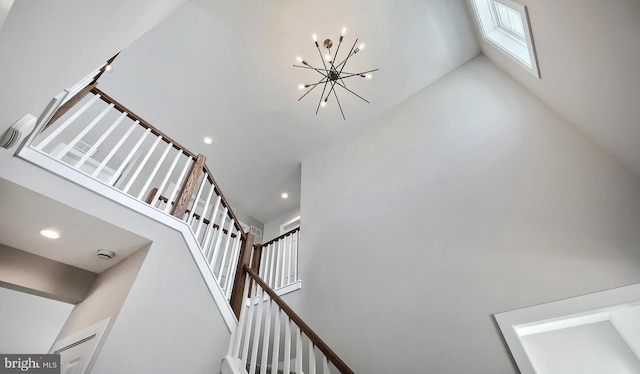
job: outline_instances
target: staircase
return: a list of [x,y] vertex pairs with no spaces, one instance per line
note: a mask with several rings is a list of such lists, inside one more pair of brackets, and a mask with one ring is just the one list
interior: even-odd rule
[[297,262],[300,229],[295,229],[262,245],[254,244],[254,235],[245,233],[207,165],[204,155],[195,155],[98,88],[98,79],[105,70],[104,66],[73,87],[56,96],[38,119],[35,129],[18,150],[15,155],[124,205],[139,206],[137,210],[158,221],[182,231],[196,263],[232,334],[227,355],[221,369],[223,373],[354,373],[282,299],[275,290],[300,288]]

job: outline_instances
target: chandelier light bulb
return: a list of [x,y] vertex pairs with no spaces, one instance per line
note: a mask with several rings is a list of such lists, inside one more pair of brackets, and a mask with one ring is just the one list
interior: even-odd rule
[[299,90],[303,90],[305,87],[305,85],[303,84],[301,84],[298,86]]
[[301,63],[303,60],[302,58],[298,56],[299,57],[296,57],[297,62]]
[[316,41],[317,43],[317,36],[314,32],[314,34],[312,34],[312,36],[315,42]]
[[342,29],[341,35],[344,36],[346,32],[346,29],[348,28],[344,27]]
[[372,75],[370,74],[366,74],[364,77],[367,79],[371,79],[372,77]]
[[331,61],[332,59],[331,55],[330,54],[326,54],[325,57],[327,61]]
[[365,44],[363,43],[361,44],[360,44],[358,48],[359,50],[363,50],[365,48]]
[[321,103],[321,107],[325,107],[327,103],[326,101],[322,101]]

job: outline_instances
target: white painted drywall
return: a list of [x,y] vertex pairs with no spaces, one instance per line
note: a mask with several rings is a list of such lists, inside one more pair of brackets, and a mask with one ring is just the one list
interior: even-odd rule
[[0,352],[17,354],[32,353],[47,353],[75,305],[0,287]]
[[640,282],[640,251],[640,180],[486,59],[480,56],[431,85],[368,125],[369,131],[318,153],[303,161],[301,213],[304,218],[304,238],[300,252],[301,277],[306,281],[302,290],[287,297],[304,318],[357,373],[516,373],[492,314],[624,285]]
[[299,207],[275,219],[265,223],[262,241],[264,243],[277,237],[281,235],[280,230],[281,225],[295,218],[296,217],[300,216],[300,209]]
[[635,374],[640,373],[640,362],[613,326],[609,321],[595,323],[524,336],[520,338],[529,358],[538,374],[600,374],[605,373],[628,374]]
[[624,340],[639,359],[640,359],[640,306],[632,306],[634,307],[624,308],[610,312],[610,321]]

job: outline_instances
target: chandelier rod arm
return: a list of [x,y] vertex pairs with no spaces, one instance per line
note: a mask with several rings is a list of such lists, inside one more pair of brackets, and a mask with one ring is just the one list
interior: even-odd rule
[[333,92],[339,107],[342,115],[343,116],[343,120],[346,120],[346,118],[343,111],[341,104],[339,100],[336,92],[334,88],[336,83],[334,82],[331,89]]
[[356,76],[360,76],[360,75],[372,72],[379,71],[379,69],[373,69],[371,70],[370,70],[358,73],[345,73],[347,72],[343,73],[348,75],[344,76],[341,76],[341,78],[348,78]]
[[329,80],[327,80],[324,85],[322,94],[321,94],[319,102],[317,107],[316,114],[317,115],[320,106],[325,92],[328,81]]
[[[336,58],[337,60],[338,53],[343,40],[343,36],[340,36],[339,43],[335,53],[333,57],[332,64],[333,66],[333,60],[334,62]],[[334,67],[335,69],[335,66]]]
[[315,44],[319,54],[324,67],[326,71],[328,71],[324,58],[320,49],[319,46],[318,42],[316,40]]
[[354,55],[353,50],[354,50],[356,45],[358,41],[358,39],[356,39],[349,53],[345,59],[340,63],[337,65],[336,66],[337,69],[339,67],[346,63],[349,58]]
[[314,89],[319,85],[326,82],[323,77],[318,83],[317,83],[312,86],[305,94],[301,96],[298,100],[299,101],[306,96]]
[[325,71],[329,72],[331,70],[328,70],[320,68],[316,68],[312,66],[308,65],[310,66],[295,65],[295,64],[292,66],[300,68],[315,70],[318,71]]
[[359,98],[368,103],[370,103],[370,102],[346,87],[347,86],[344,86],[338,82],[336,82],[337,84],[346,90]]

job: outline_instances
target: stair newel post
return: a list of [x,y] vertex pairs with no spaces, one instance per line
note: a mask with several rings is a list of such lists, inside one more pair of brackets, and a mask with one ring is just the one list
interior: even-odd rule
[[236,317],[239,318],[244,299],[245,292],[244,288],[245,284],[246,272],[244,268],[245,265],[250,266],[254,239],[254,234],[248,233],[238,258],[238,263],[236,269],[230,303]]
[[205,155],[199,154],[196,159],[182,187],[177,199],[171,212],[172,215],[182,220],[185,215],[198,180],[203,171],[206,159]]

